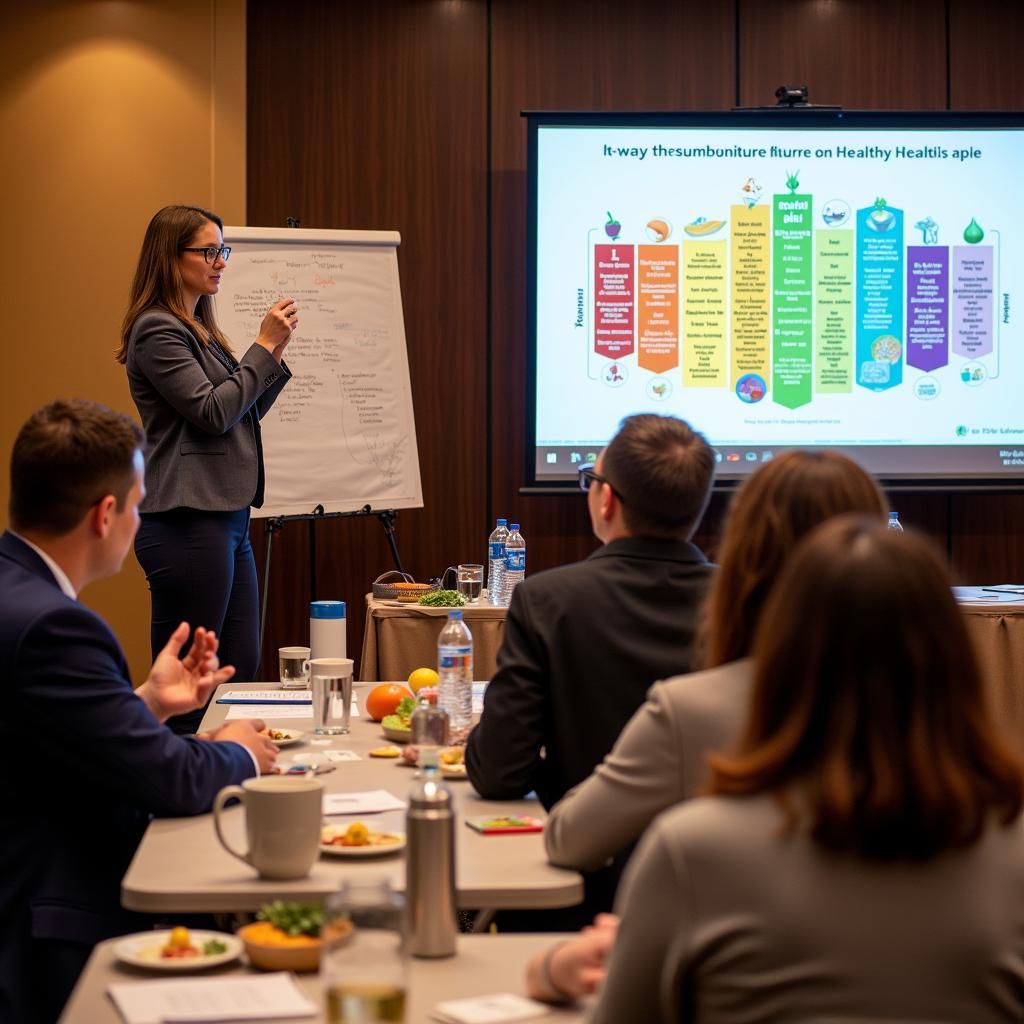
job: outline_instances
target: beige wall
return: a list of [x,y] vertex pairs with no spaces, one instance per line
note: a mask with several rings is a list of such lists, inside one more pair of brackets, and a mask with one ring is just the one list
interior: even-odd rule
[[[113,360],[129,282],[145,225],[155,210],[169,203],[195,203],[214,209],[229,223],[245,223],[245,0],[77,0],[24,3],[0,0],[0,30],[5,58],[0,64],[0,136],[5,156],[0,164],[0,193],[5,203],[5,237],[0,248],[4,398],[0,406],[0,509],[6,526],[8,454],[18,427],[33,409],[56,396],[86,396],[134,414],[122,367]],[[125,646],[137,683],[149,666],[149,598],[141,571],[131,554],[120,576],[88,587],[82,599],[106,617]]]

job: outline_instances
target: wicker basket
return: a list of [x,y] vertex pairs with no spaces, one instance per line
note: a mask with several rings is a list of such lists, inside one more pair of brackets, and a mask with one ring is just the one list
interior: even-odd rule
[[[434,585],[423,583],[415,583],[409,575],[393,570],[378,577],[372,584],[372,593],[374,598],[388,600],[398,600],[410,602],[418,601],[420,597],[438,588]],[[399,587],[395,586],[402,583],[410,585]]]

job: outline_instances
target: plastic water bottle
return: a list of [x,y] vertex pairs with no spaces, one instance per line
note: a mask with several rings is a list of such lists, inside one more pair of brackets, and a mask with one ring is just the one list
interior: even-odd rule
[[519,524],[511,523],[509,533],[505,548],[505,560],[502,603],[506,606],[510,604],[513,590],[525,578],[526,560],[526,542],[520,531]]
[[448,743],[449,722],[448,714],[437,705],[437,694],[426,695],[421,691],[418,705],[410,717],[411,744],[417,747],[420,754],[419,763],[423,767],[425,754],[429,751],[436,752]]
[[438,638],[438,707],[447,714],[449,725],[449,741],[455,745],[464,741],[472,720],[473,638],[463,619],[462,609],[450,609],[447,620]]
[[503,600],[505,547],[509,532],[506,519],[498,518],[495,529],[488,538],[488,579],[487,586],[489,603],[493,605],[501,605]]
[[894,511],[889,511],[887,526],[889,530],[893,530],[903,532],[903,528],[899,520],[898,512]]

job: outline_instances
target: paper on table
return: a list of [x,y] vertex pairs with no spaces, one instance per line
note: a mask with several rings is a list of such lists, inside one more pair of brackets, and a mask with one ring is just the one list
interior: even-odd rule
[[385,790],[344,793],[327,793],[323,799],[323,814],[330,815],[365,814],[404,809],[406,804]]
[[111,984],[107,990],[127,1024],[160,1024],[164,1022],[195,1022],[260,1020],[284,1017],[315,1017],[318,1008],[305,997],[290,974],[284,972],[258,976],[211,978],[182,978]]
[[217,699],[217,703],[228,703],[234,701],[244,701],[250,703],[269,703],[278,704],[311,703],[312,695],[309,689],[300,690],[228,690]]
[[312,722],[312,709],[310,705],[306,705],[298,707],[287,707],[280,705],[268,705],[238,704],[230,706],[225,716],[225,720],[231,720],[255,718],[264,719],[305,719]]
[[[226,720],[233,720],[250,718],[273,719],[296,719],[301,718],[312,721],[312,705],[301,705],[297,707],[291,707],[280,704],[267,705],[259,704],[235,704],[230,706],[225,716]],[[356,698],[352,697],[351,717],[356,718],[360,717]],[[335,718],[341,717],[340,698],[335,698],[335,706],[333,712]]]
[[500,1024],[534,1019],[548,1015],[552,1008],[540,1002],[510,993],[461,999],[438,1003],[431,1014],[432,1018],[445,1024]]

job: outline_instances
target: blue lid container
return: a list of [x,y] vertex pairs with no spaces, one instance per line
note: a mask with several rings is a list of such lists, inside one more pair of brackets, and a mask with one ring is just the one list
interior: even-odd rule
[[346,619],[346,602],[342,601],[335,601],[323,600],[321,601],[315,601],[310,603],[310,619]]

